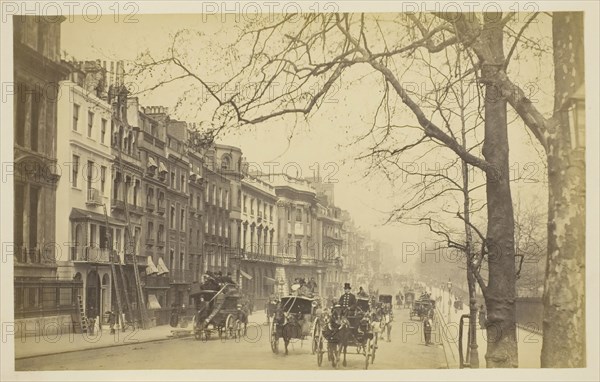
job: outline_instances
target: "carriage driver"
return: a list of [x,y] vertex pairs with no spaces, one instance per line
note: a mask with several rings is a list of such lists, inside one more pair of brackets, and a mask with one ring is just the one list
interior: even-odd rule
[[345,283],[344,286],[344,294],[340,297],[339,302],[340,306],[347,309],[348,310],[355,310],[357,301],[355,295],[351,293],[351,287],[349,283]]

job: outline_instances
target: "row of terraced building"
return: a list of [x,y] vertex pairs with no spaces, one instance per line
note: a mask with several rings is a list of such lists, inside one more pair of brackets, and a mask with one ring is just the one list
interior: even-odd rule
[[[14,224],[15,315],[18,336],[73,327],[81,303],[86,316],[107,320],[106,312],[117,309],[113,263],[123,265],[123,288],[132,305],[144,303],[154,324],[166,324],[172,308],[190,304],[189,296],[207,271],[230,273],[259,308],[272,294],[287,294],[294,278],[314,279],[320,296],[337,296],[344,282],[366,284],[379,265],[373,241],[359,232],[348,213],[334,204],[334,185],[319,178],[297,179],[285,175],[251,172],[240,148],[216,143],[192,148],[190,136],[196,125],[175,119],[164,106],[143,106],[125,87],[122,62],[67,62],[60,59],[60,24],[27,17],[15,17],[14,176],[15,205]],[[143,297],[138,296],[134,267],[138,268]]]

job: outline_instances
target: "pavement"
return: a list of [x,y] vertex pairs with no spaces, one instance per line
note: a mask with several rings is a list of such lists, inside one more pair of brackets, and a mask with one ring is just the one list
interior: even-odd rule
[[[467,303],[463,304],[463,309],[457,311],[453,305],[448,306],[448,292],[435,287],[431,289],[433,299],[442,295],[442,302],[436,305],[437,315],[444,327],[443,331],[442,340],[448,361],[449,368],[459,368],[458,335],[458,330],[460,317],[464,314],[469,314],[469,307]],[[538,333],[527,330],[517,325],[518,356],[519,368],[541,368],[541,362],[540,357],[543,337]],[[479,328],[479,323],[477,323],[477,340],[479,360],[479,368],[486,368],[486,362],[485,358],[487,343],[487,330]],[[466,351],[467,345],[466,337],[469,325],[465,323],[463,345],[463,351]]]
[[[178,327],[174,328],[169,325],[162,325],[146,329],[127,329],[124,331],[116,330],[114,334],[110,334],[110,330],[107,328],[93,334],[83,333],[67,333],[48,335],[43,334],[19,338],[15,338],[15,359],[22,359],[47,355],[67,353],[87,350],[104,348],[150,342],[167,340],[184,336],[191,336],[191,324],[185,328]],[[250,322],[261,322],[265,320],[265,316],[263,311],[258,311],[248,317]]]

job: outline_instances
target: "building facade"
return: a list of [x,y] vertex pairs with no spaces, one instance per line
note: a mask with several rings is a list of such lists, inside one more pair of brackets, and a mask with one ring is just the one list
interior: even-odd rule
[[69,71],[60,61],[60,25],[65,19],[55,17],[13,16],[14,65],[14,235],[13,251],[14,267],[14,290],[16,336],[39,335],[40,328],[48,329],[46,323],[52,323],[56,327],[69,327],[76,304],[76,296],[81,293],[82,282],[78,280],[58,280],[56,257],[63,257],[68,250],[56,243],[55,221],[56,213],[56,191],[63,172],[57,163],[57,105],[59,81],[66,79]]
[[116,232],[122,232],[125,225],[108,215],[112,190],[111,169],[114,159],[111,150],[110,122],[112,118],[112,110],[107,101],[106,93],[97,87],[97,80],[106,74],[95,62],[71,63],[71,79],[61,82],[58,104],[57,153],[59,164],[66,170],[58,186],[56,223],[56,238],[65,250],[57,260],[59,278],[66,280],[80,280],[84,283],[81,297],[86,316],[91,318],[104,317],[104,313],[112,310],[112,277],[110,264],[114,256],[112,249]]
[[241,254],[240,263],[241,284],[260,307],[273,294],[277,292],[277,281],[275,277],[278,262],[277,243],[278,238],[276,229],[277,219],[277,198],[274,187],[260,178],[246,175],[241,184],[241,232],[237,252]]

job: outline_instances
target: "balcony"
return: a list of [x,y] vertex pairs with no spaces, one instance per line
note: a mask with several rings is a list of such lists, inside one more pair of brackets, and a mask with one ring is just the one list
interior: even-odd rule
[[146,207],[147,210],[150,211],[154,211],[155,209],[155,203],[151,200],[147,200]]
[[151,246],[153,246],[155,243],[155,239],[151,236],[146,238],[146,245]]
[[171,269],[169,273],[169,279],[171,284],[191,284],[193,280],[193,275],[191,270],[179,269]]
[[275,261],[281,264],[290,264],[303,265],[312,266],[323,265],[324,263],[323,261],[316,258],[310,257],[303,257],[299,259],[295,256],[285,255],[280,255],[275,257]]
[[109,263],[115,260],[116,256],[116,252],[110,250],[106,248],[102,248],[86,246],[84,247],[71,247],[71,260],[74,262],[99,263]]
[[170,286],[170,281],[169,277],[161,276],[147,276],[146,279],[145,284],[145,288],[150,289],[168,289]]
[[91,206],[100,206],[103,204],[102,197],[100,191],[96,189],[91,188],[87,190],[87,196],[86,205]]
[[159,202],[158,204],[157,211],[160,215],[164,215],[164,214],[166,210],[166,207],[165,209],[164,203]]
[[113,210],[117,210],[124,211],[125,209],[125,205],[124,201],[116,199],[112,199],[111,202],[111,209]]
[[160,237],[162,238],[158,238],[156,244],[159,247],[163,247],[165,246],[165,242],[164,238]]
[[[145,256],[140,255],[136,255],[135,258],[136,261],[138,266],[141,266],[146,267],[147,265],[147,257]],[[125,254],[125,263],[133,265],[134,257],[134,255],[130,254]]]

